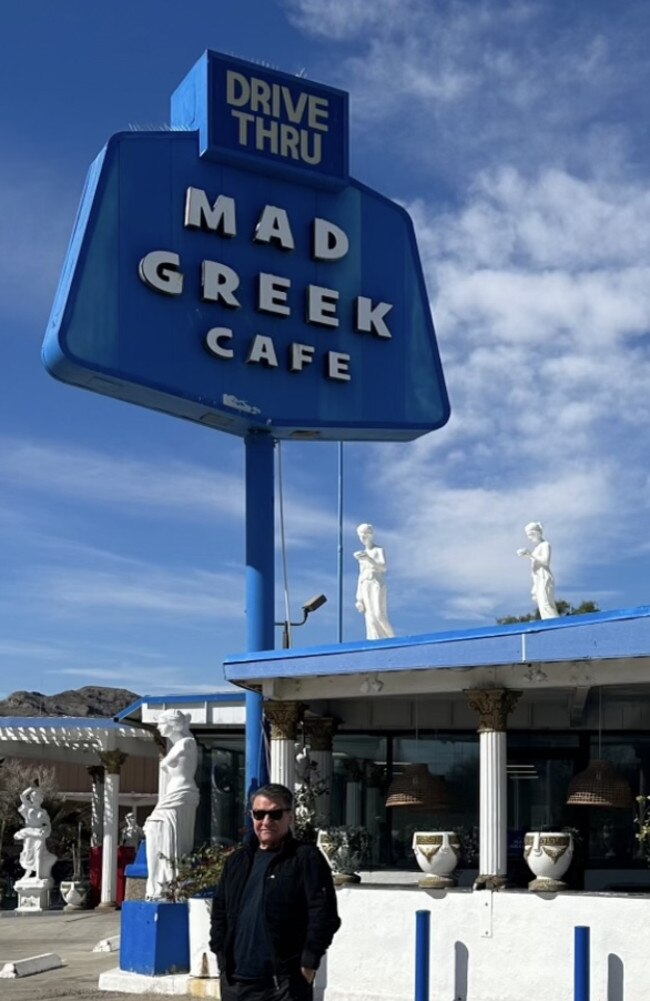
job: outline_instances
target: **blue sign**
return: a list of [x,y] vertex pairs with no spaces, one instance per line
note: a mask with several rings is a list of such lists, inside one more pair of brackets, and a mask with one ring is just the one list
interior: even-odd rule
[[411,219],[401,207],[347,176],[347,99],[341,92],[214,53],[207,53],[172,97],[172,131],[123,133],[113,136],[91,167],[45,339],[42,357],[51,374],[65,381],[240,435],[258,428],[279,438],[318,438],[326,440],[409,440],[446,423],[449,407]]
[[171,111],[171,126],[199,131],[199,154],[222,162],[230,160],[267,173],[276,168],[287,176],[305,174],[306,182],[340,187],[348,182],[348,95],[344,92],[213,52],[206,52],[172,96]]

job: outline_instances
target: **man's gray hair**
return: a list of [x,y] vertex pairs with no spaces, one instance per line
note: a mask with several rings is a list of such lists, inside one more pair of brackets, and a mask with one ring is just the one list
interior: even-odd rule
[[292,809],[293,805],[293,794],[289,788],[279,783],[269,783],[251,792],[250,798],[250,804],[252,808],[255,798],[262,796],[271,800],[281,801],[286,809]]

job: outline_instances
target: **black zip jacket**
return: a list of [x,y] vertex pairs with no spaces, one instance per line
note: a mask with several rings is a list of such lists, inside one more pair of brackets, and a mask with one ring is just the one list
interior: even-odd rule
[[[264,888],[264,908],[267,927],[274,954],[274,968],[268,971],[270,977],[301,968],[317,969],[340,924],[331,872],[320,850],[315,845],[298,842],[290,833],[268,866]],[[220,970],[230,979],[234,973],[234,946],[235,930],[243,892],[259,842],[251,832],[246,837],[242,846],[228,858],[213,900],[210,945],[218,957]]]

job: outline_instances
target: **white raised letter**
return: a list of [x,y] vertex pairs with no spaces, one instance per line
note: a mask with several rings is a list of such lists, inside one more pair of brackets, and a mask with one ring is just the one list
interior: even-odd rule
[[287,299],[287,292],[291,285],[290,279],[262,272],[259,275],[258,306],[259,311],[288,316],[291,312],[290,306],[286,305]]
[[329,100],[323,97],[318,97],[312,94],[309,99],[308,118],[308,123],[309,127],[323,131],[328,131],[328,127],[327,123],[329,116]]
[[351,381],[351,376],[349,372],[350,355],[333,351],[327,353],[327,378],[343,381]]
[[313,259],[330,261],[342,259],[347,253],[349,248],[349,241],[345,232],[339,227],[330,221],[316,217],[313,224]]
[[339,298],[339,291],[312,285],[307,285],[307,322],[330,327],[339,327],[339,321],[336,315],[336,305]]
[[266,205],[261,214],[254,233],[254,241],[260,243],[270,243],[276,240],[283,250],[295,250],[295,245],[286,210],[270,205]]
[[290,346],[290,372],[301,372],[304,366],[312,362],[315,349],[313,346],[297,342],[293,342]]
[[224,340],[231,340],[233,336],[232,330],[228,328],[218,327],[213,327],[207,333],[205,339],[205,345],[209,351],[218,357],[228,359],[233,357],[234,353],[232,349],[223,347],[220,342]]
[[222,301],[224,305],[230,308],[237,308],[241,305],[234,294],[240,283],[239,277],[235,271],[226,265],[205,259],[202,263],[202,300],[216,302]]
[[211,207],[205,191],[188,186],[186,193],[184,224],[187,228],[205,229],[216,232],[225,237],[236,237],[235,200],[229,196],[219,195]]
[[[247,78],[241,74],[231,70],[227,71],[227,103],[236,107],[240,107],[246,105],[250,98],[250,87]],[[237,92],[237,85],[239,85],[239,95]]]
[[239,121],[238,140],[239,145],[247,145],[248,141],[248,125],[256,120],[252,114],[240,111],[233,111],[230,113]]
[[181,295],[183,288],[183,274],[179,271],[180,265],[180,258],[178,254],[171,252],[158,250],[149,252],[139,263],[139,275],[142,281],[154,289],[168,295]]
[[384,322],[384,318],[393,307],[392,305],[384,302],[380,302],[375,306],[372,305],[372,299],[362,296],[358,296],[356,300],[356,330],[362,332],[371,332],[382,338],[391,338],[392,336],[388,328]]
[[256,335],[252,343],[247,359],[247,363],[264,363],[270,367],[277,367],[278,363],[272,339],[270,337],[262,335]]
[[251,111],[255,113],[261,110],[262,114],[271,115],[270,105],[271,89],[268,83],[261,79],[253,77],[251,80],[251,98],[250,103]]

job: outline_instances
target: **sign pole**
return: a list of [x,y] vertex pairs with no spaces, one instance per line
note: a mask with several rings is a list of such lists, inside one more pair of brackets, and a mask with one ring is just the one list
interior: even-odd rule
[[[274,564],[275,558],[274,537],[274,441],[270,433],[249,433],[245,438],[246,544],[246,599],[247,651],[252,652],[274,648]],[[267,780],[263,735],[263,697],[256,692],[246,691],[245,783],[247,797]]]

